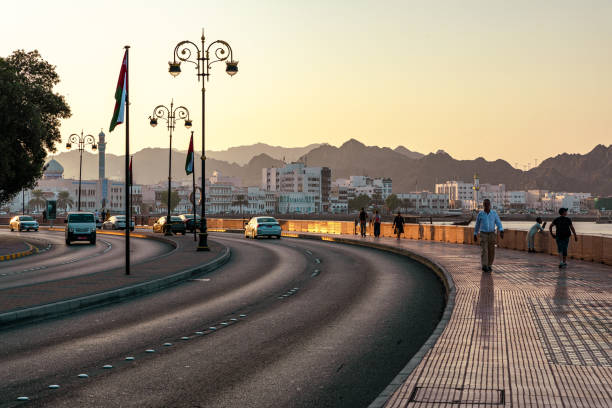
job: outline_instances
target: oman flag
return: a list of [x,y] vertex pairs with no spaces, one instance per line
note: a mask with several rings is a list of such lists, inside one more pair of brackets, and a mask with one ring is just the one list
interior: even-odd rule
[[124,118],[126,97],[128,89],[127,72],[127,51],[126,49],[124,56],[119,76],[116,90],[115,95],[116,102],[109,130],[109,132],[112,132],[117,124],[120,124],[124,122]]
[[191,132],[191,137],[187,154],[185,169],[187,175],[193,173],[194,169],[194,158],[193,137],[193,132]]

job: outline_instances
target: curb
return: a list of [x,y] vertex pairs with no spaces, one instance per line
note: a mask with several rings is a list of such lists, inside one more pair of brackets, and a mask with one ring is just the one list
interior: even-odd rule
[[134,285],[127,286],[112,290],[81,297],[4,313],[0,314],[0,328],[17,323],[22,323],[43,318],[50,318],[74,312],[81,309],[117,302],[129,297],[152,293],[166,288],[197,275],[211,272],[224,264],[230,259],[231,255],[230,249],[226,247],[220,256],[212,260],[205,264],[198,266],[164,277]]
[[445,286],[446,292],[445,306],[440,320],[432,333],[417,352],[384,390],[378,396],[369,406],[369,408],[376,408],[383,407],[393,395],[404,383],[409,376],[420,363],[428,352],[434,346],[446,327],[451,318],[455,303],[456,290],[454,282],[449,272],[438,263],[418,254],[403,248],[395,248],[381,243],[377,243],[330,236],[299,234],[300,233],[282,233],[282,237],[290,237],[294,238],[327,241],[372,248],[405,256],[426,266],[434,272]]
[[24,243],[29,246],[29,250],[14,253],[5,255],[0,255],[0,261],[6,261],[26,256],[31,255],[38,252],[38,248],[34,247],[34,246],[27,242]]

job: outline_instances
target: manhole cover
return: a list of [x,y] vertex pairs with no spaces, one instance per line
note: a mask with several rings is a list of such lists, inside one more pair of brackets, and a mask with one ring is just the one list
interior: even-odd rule
[[505,402],[505,393],[503,389],[492,389],[440,387],[417,387],[413,389],[408,402],[460,404],[474,404],[503,405]]

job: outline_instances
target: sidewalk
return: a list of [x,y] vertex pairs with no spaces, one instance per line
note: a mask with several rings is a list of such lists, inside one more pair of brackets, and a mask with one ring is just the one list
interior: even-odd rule
[[441,322],[439,337],[424,347],[372,406],[407,407],[473,406],[478,407],[612,407],[612,267],[592,262],[569,260],[567,269],[558,269],[558,258],[543,254],[534,254],[498,248],[492,274],[483,274],[480,269],[479,247],[475,246],[388,238],[361,238],[351,235],[291,234],[287,236],[297,235],[322,236],[327,240],[344,239],[368,244],[376,242],[428,258],[446,270],[454,283],[454,295],[448,305],[450,320]]
[[[229,260],[229,251],[224,247],[214,242],[210,242],[210,252],[196,252],[196,244],[190,236],[174,236],[163,238],[171,240],[177,248],[167,255],[159,257],[148,262],[132,265],[130,275],[125,275],[125,268],[120,268],[77,277],[0,290],[0,327],[20,321],[32,320],[43,317],[50,317],[88,307],[117,300],[123,298],[152,292],[189,278],[194,275],[212,270]],[[160,234],[146,233],[137,233],[158,238]]]

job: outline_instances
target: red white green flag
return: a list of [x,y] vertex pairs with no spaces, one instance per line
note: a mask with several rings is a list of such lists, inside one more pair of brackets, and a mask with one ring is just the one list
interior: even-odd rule
[[192,132],[186,159],[185,170],[187,175],[193,173],[194,169],[194,159],[193,138],[193,132]]
[[109,130],[109,132],[112,132],[117,124],[120,124],[124,122],[124,118],[126,99],[128,89],[127,72],[127,51],[126,49],[124,56],[117,84],[115,95],[116,102]]

